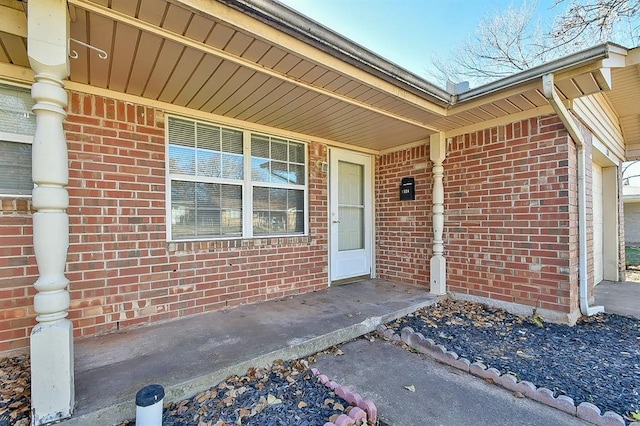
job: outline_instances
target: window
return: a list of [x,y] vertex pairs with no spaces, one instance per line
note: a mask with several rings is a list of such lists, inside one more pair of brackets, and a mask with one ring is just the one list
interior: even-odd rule
[[31,172],[31,144],[35,133],[36,121],[35,115],[30,111],[34,103],[31,98],[29,90],[0,84],[0,195],[21,196],[29,196],[33,188]]
[[168,158],[170,221],[170,240],[218,238],[249,238],[255,236],[298,235],[306,233],[306,145],[296,141],[175,117],[168,117]]

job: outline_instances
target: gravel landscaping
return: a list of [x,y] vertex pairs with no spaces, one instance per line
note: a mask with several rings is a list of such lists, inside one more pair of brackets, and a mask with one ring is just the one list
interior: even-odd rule
[[640,412],[640,319],[604,314],[582,319],[575,327],[545,323],[541,317],[521,317],[480,304],[460,301],[446,300],[437,305],[426,308],[387,325],[399,335],[403,327],[408,327],[472,362],[479,361],[504,373],[510,373],[539,387],[545,387],[553,391],[555,396],[566,395],[574,399],[575,403],[589,402],[598,406],[603,411],[614,411],[632,422]]
[[[213,426],[242,425],[288,426],[293,424],[303,426],[321,426],[328,422],[333,422],[341,415],[353,414],[354,407],[321,382],[322,376],[317,377],[310,368],[307,360],[277,362],[268,368],[251,369],[242,377],[234,376],[215,386],[188,399],[164,405],[163,426],[186,425]],[[29,359],[25,356],[0,359],[0,426],[26,426],[30,425]],[[135,420],[121,422],[120,426],[135,426]],[[342,353],[336,347],[324,353],[333,353],[337,356]]]
[[30,423],[30,376],[29,359],[26,355],[17,357],[0,359],[0,426],[28,426]]
[[[407,326],[472,362],[476,361],[553,391],[555,396],[564,395],[571,397],[576,403],[589,402],[599,407],[602,412],[612,411],[621,415],[628,421],[639,421],[634,416],[640,416],[640,319],[605,314],[583,319],[574,327],[547,323],[540,317],[521,317],[480,304],[460,301],[446,300],[385,325],[398,334]],[[327,422],[339,422],[339,416],[354,415],[361,405],[353,402],[353,394],[346,398],[337,387],[333,390],[324,385],[331,379],[317,375],[308,366],[315,360],[313,355],[305,360],[278,362],[268,368],[251,369],[242,377],[235,376],[189,399],[164,405],[163,424],[167,426],[189,424],[201,426],[244,425],[323,425]],[[0,359],[0,426],[29,425],[29,358],[22,357]],[[342,357],[340,349],[334,347],[325,352]],[[126,421],[119,426],[132,426],[135,421]]]
[[[303,426],[321,426],[345,413],[351,408],[349,404],[320,382],[309,368],[306,359],[289,362],[277,362],[269,368],[251,369],[243,377],[233,376],[218,385],[200,393],[189,399],[164,405],[163,414],[163,426],[191,425],[212,426],[243,425],[278,426],[298,425]],[[121,423],[119,426],[135,426],[135,419]]]

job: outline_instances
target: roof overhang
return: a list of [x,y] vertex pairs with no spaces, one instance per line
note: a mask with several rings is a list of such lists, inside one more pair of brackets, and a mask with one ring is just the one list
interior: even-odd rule
[[[291,137],[354,147],[369,152],[378,152],[427,141],[431,133],[442,132],[449,137],[535,116],[554,113],[542,92],[541,75],[554,73],[557,90],[565,102],[595,93],[607,92],[624,132],[634,144],[636,130],[640,136],[639,108],[615,97],[640,91],[640,80],[632,82],[622,70],[637,73],[639,52],[608,44],[595,47],[454,96],[279,3],[265,0],[138,0],[116,1],[94,0],[68,0],[71,20],[70,29],[72,38],[105,50],[109,55],[107,61],[81,45],[73,44],[79,58],[71,60],[71,74],[66,85],[69,89],[102,94],[134,102],[146,103],[175,113],[281,133]],[[3,0],[0,33],[0,76],[28,83],[33,79],[26,53],[26,21],[23,3],[15,0]]]

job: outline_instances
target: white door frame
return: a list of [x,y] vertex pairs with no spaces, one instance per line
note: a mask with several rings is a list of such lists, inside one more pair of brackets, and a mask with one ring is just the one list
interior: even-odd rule
[[[332,147],[329,152],[329,201],[328,205],[329,257],[329,282],[365,275],[374,278],[374,213],[375,209],[373,196],[374,188],[374,164],[372,155]],[[339,264],[337,235],[339,222],[338,213],[338,202],[337,198],[338,190],[338,161],[347,161],[364,165],[364,203],[365,209],[364,250],[362,254],[367,266],[358,273],[343,275],[338,269]]]

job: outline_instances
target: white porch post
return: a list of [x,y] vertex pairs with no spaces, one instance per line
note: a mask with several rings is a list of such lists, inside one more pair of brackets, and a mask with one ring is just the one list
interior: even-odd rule
[[430,136],[430,158],[433,163],[433,219],[432,217],[434,235],[433,248],[433,255],[430,261],[430,292],[436,295],[442,295],[446,294],[446,260],[443,254],[444,250],[443,239],[444,217],[444,209],[443,162],[446,156],[446,142],[444,133],[437,133]]
[[31,385],[32,423],[38,425],[72,416],[74,404],[73,343],[73,325],[67,318],[70,299],[68,289],[69,281],[64,275],[69,242],[69,222],[66,210],[69,204],[68,195],[65,187],[68,183],[68,158],[63,122],[66,116],[67,95],[62,81],[69,75],[68,43],[69,25],[67,0],[40,0],[28,2],[28,54],[31,67],[35,73],[32,96],[35,102],[33,110],[37,117],[36,128],[32,149],[32,176],[35,186],[32,197],[33,206],[37,211],[33,216],[33,241],[39,276],[34,286],[37,291],[34,300],[37,324],[32,330],[30,343],[31,357]]

